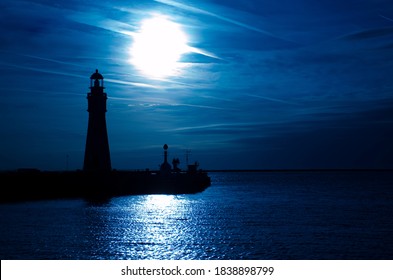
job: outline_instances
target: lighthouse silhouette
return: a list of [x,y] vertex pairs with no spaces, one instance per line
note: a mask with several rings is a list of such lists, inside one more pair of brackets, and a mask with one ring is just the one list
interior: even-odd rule
[[87,95],[88,103],[88,107],[87,111],[89,112],[88,126],[85,150],[84,163],[83,170],[90,172],[107,172],[111,171],[111,165],[109,145],[106,122],[106,105],[107,95],[104,91],[104,78],[97,70],[90,76],[90,91]]

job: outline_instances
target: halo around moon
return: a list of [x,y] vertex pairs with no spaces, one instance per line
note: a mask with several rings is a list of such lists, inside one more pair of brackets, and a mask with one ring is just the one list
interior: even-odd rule
[[170,20],[166,16],[156,15],[141,22],[140,30],[133,36],[133,43],[130,52],[131,57],[130,62],[143,74],[151,78],[163,78],[169,76],[175,75],[180,66],[179,60],[184,53],[188,52],[190,48],[187,44],[187,37],[180,25]]

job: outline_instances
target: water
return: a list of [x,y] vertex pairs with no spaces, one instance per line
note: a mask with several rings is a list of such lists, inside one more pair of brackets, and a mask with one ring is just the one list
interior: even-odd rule
[[103,204],[91,204],[82,200],[45,201],[0,205],[0,259],[107,259],[162,259],[167,260],[250,259],[393,259],[393,173],[383,172],[339,172],[237,173],[216,173],[211,174],[212,186],[202,193],[193,195],[146,195],[115,198]]

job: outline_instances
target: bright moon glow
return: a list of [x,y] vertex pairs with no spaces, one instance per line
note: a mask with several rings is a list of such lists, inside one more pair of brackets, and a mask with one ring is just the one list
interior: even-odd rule
[[168,76],[175,75],[180,66],[179,60],[183,54],[189,50],[187,43],[187,38],[185,34],[181,29],[180,25],[167,19],[165,16],[156,16],[142,21],[140,31],[134,35],[134,39],[131,51],[131,63],[144,74],[152,78],[162,78]]

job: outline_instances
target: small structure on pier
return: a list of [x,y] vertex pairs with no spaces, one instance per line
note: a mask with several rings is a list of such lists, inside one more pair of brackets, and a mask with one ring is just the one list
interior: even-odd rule
[[160,166],[160,173],[163,174],[167,174],[171,173],[172,169],[171,165],[168,162],[168,153],[167,155],[168,145],[166,144],[165,143],[163,147],[164,151],[164,161]]

